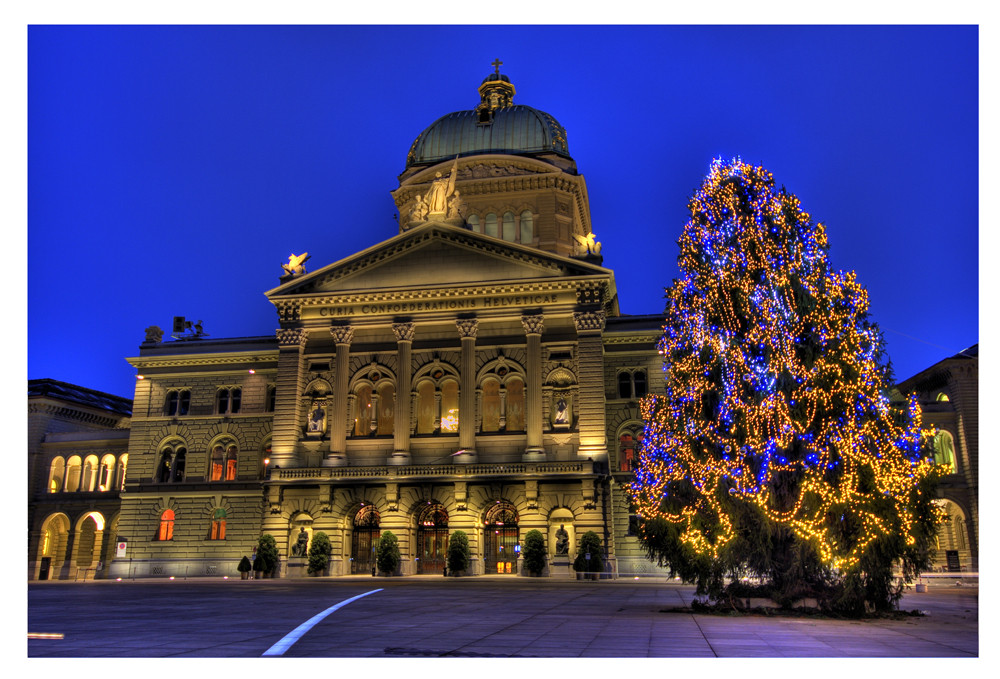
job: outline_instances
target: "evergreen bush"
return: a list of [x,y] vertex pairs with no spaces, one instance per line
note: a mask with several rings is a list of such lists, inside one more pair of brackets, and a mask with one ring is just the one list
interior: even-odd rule
[[385,575],[393,575],[396,571],[400,563],[400,553],[396,536],[390,531],[384,531],[378,541],[376,556],[376,561],[379,572]]
[[326,533],[320,531],[313,534],[308,556],[308,572],[311,574],[320,574],[324,572],[328,566],[332,549],[332,545]]
[[522,556],[524,567],[529,573],[537,576],[542,574],[546,564],[545,539],[541,532],[533,529],[529,531],[525,536]]
[[471,561],[471,554],[467,535],[463,531],[457,530],[450,536],[447,554],[447,566],[452,575],[456,575],[467,570]]
[[[574,570],[577,572],[583,572],[594,573],[603,571],[603,563],[601,555],[601,541],[598,535],[592,531],[587,531],[581,538],[578,554],[574,562]],[[588,560],[587,554],[590,555]]]

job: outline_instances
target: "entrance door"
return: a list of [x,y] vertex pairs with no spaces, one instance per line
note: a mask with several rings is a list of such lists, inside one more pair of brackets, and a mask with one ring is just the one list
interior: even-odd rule
[[352,536],[351,567],[351,574],[370,574],[376,563],[376,556],[375,552],[380,534],[379,523],[380,517],[374,507],[369,505],[361,508],[355,517]]
[[51,557],[42,557],[41,560],[39,575],[38,580],[48,580],[51,566]]
[[417,536],[417,545],[418,551],[417,574],[435,574],[442,573],[446,564],[448,540],[448,514],[440,504],[428,504],[418,517]]
[[484,558],[486,574],[517,574],[518,544],[519,530],[517,525],[518,517],[516,510],[510,502],[502,501],[489,509],[484,517]]

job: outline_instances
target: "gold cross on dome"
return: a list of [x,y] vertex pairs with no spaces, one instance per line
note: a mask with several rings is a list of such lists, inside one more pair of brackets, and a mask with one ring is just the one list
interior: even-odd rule
[[495,67],[495,71],[496,75],[499,75],[499,67],[504,63],[497,58],[490,64]]

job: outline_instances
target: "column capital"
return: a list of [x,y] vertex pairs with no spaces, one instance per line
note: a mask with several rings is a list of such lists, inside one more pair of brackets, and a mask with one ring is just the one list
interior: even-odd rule
[[396,338],[397,342],[406,341],[413,342],[415,331],[415,323],[394,323],[392,326],[392,330]]
[[336,344],[350,344],[353,338],[354,330],[353,326],[331,326],[330,332],[334,339]]
[[602,311],[574,312],[574,320],[577,332],[602,332],[605,326],[606,314]]
[[287,347],[291,346],[304,347],[307,341],[308,333],[304,328],[292,328],[290,329],[280,329],[276,330],[276,336],[280,347]]
[[475,339],[477,336],[479,319],[457,319],[456,324],[461,338],[470,338]]
[[539,314],[540,315],[523,315],[521,318],[522,325],[526,334],[529,335],[535,334],[540,335],[544,332],[543,315]]

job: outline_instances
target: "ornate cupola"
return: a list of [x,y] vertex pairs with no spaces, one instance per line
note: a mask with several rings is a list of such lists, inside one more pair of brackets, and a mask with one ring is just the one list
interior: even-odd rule
[[507,76],[500,74],[499,67],[503,62],[497,59],[492,62],[496,72],[487,76],[482,82],[478,89],[482,101],[476,108],[477,119],[479,124],[491,124],[493,120],[493,112],[500,109],[509,107],[513,105],[513,97],[516,92],[514,87]]
[[593,234],[585,182],[569,152],[566,129],[548,112],[513,102],[515,88],[508,76],[500,73],[501,60],[492,62],[493,69],[478,86],[479,102],[475,109],[451,112],[437,119],[416,136],[407,154],[405,170],[399,175],[399,186],[392,194],[399,213],[400,232],[426,224],[447,223],[510,243],[597,263],[601,262],[600,246]]

